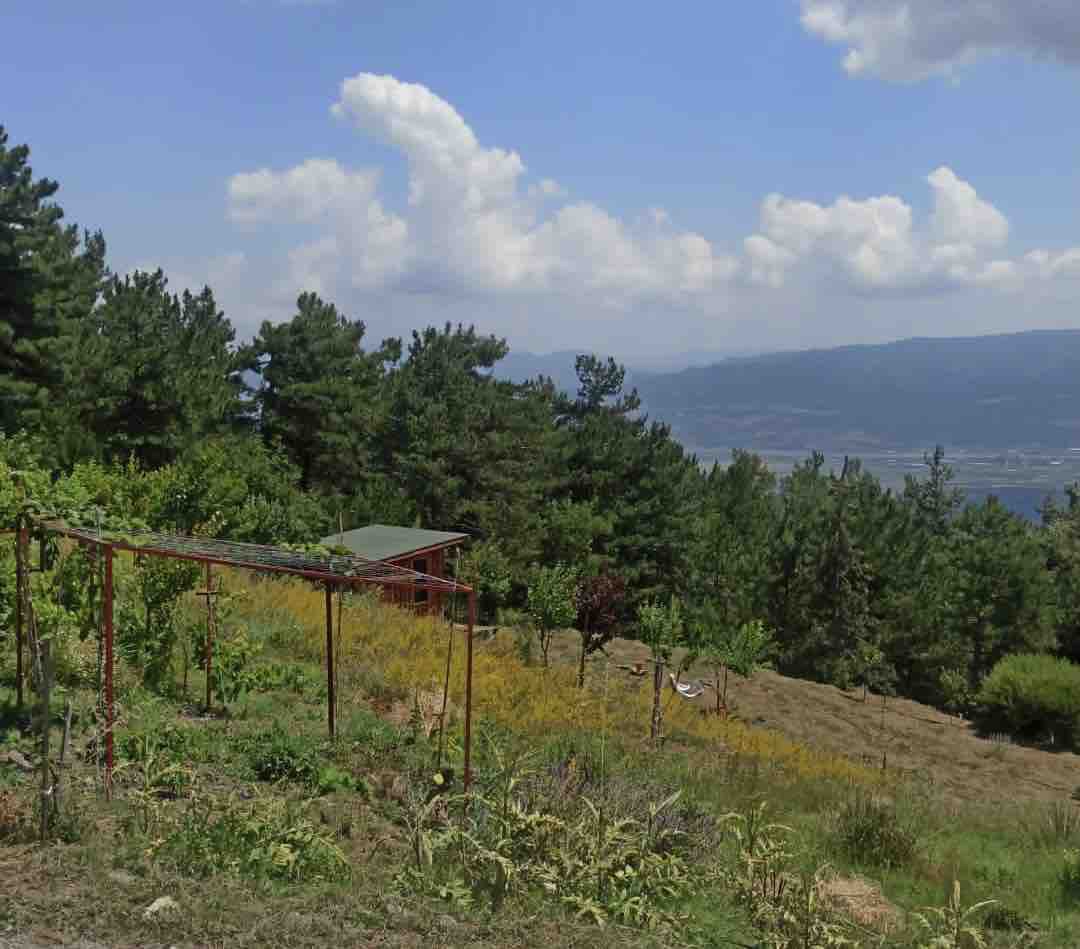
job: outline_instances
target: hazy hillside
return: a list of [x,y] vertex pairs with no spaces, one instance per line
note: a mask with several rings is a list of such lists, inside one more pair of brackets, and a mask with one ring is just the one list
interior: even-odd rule
[[882,345],[868,345],[730,359],[715,365],[665,374],[638,374],[634,379],[651,414],[672,423],[678,436],[691,447],[742,446],[758,449],[800,449],[841,444],[850,451],[882,449],[919,450],[938,441],[956,448],[1031,448],[1054,452],[1080,446],[1080,329],[965,338],[936,339],[918,338]]

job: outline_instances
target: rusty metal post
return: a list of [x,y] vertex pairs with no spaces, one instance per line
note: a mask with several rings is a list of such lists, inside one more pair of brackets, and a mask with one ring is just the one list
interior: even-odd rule
[[333,637],[333,610],[332,606],[333,588],[332,584],[328,582],[325,589],[326,607],[326,645],[327,667],[328,713],[328,723],[329,735],[333,739],[336,734],[335,711],[336,707]]
[[468,792],[472,781],[471,758],[472,712],[473,658],[473,636],[477,609],[476,594],[474,590],[470,590],[468,597],[468,612],[466,678],[465,713],[464,781],[464,791]]
[[113,643],[113,546],[104,545],[104,573],[102,614],[104,631],[105,692],[105,789],[107,798],[111,798],[114,760],[114,737],[113,732],[115,720],[113,677],[114,666]]
[[17,707],[21,709],[24,703],[24,671],[23,666],[25,609],[24,598],[24,588],[26,577],[24,560],[25,556],[26,529],[22,526],[21,519],[16,532],[16,549],[15,553],[16,565],[16,611],[15,620],[16,642],[16,695]]
[[205,704],[208,714],[212,706],[212,671],[214,628],[214,602],[213,598],[211,565],[208,561],[205,568],[206,578],[207,624],[207,633],[205,642],[204,655],[206,680],[205,685]]

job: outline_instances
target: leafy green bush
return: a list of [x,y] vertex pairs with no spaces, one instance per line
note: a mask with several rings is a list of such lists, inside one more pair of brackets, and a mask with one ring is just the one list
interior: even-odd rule
[[857,863],[872,864],[889,868],[901,867],[910,863],[916,854],[919,843],[919,830],[914,820],[901,814],[894,803],[868,793],[860,792],[845,801],[836,812],[833,819],[833,836],[839,849],[847,859]]
[[275,722],[270,729],[254,735],[244,737],[240,743],[256,779],[269,782],[285,780],[311,784],[317,783],[320,765],[318,749],[313,740],[308,737],[290,732],[279,722]]
[[403,744],[406,737],[404,733],[386,722],[373,712],[365,709],[358,709],[350,715],[344,733],[362,751],[374,758],[381,758],[387,753],[395,750]]
[[313,823],[282,802],[255,803],[247,805],[229,804],[216,816],[209,806],[194,806],[187,811],[177,828],[167,837],[158,853],[159,858],[187,874],[203,877],[226,873],[257,879],[274,879],[301,882],[345,879],[352,871],[346,857],[334,841],[330,831]]
[[983,683],[978,698],[980,708],[976,722],[984,733],[1007,731],[1020,739],[1041,740],[1049,737],[1054,744],[1064,747],[1074,746],[1080,736],[1080,666],[1066,660],[1046,655],[1013,655],[1000,660]]

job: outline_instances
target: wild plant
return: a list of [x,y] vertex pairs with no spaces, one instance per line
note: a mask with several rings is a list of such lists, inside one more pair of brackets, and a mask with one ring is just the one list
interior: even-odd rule
[[116,775],[131,770],[135,779],[131,794],[142,833],[153,834],[160,823],[163,799],[177,797],[184,792],[193,788],[196,780],[196,772],[188,766],[175,760],[169,753],[168,749],[160,749],[154,734],[149,733],[135,737],[132,759],[124,762],[116,770]]
[[1059,880],[1063,896],[1070,902],[1080,901],[1080,850],[1074,849],[1069,849],[1064,852],[1063,863],[1059,876]]
[[767,803],[763,802],[742,812],[725,815],[724,821],[729,828],[736,846],[735,868],[721,871],[721,875],[762,935],[764,945],[776,949],[833,949],[858,945],[849,934],[850,926],[840,919],[822,899],[822,879],[827,870],[826,866],[809,866],[792,844],[793,830],[785,825],[768,822],[765,815]]
[[961,900],[961,888],[959,880],[954,880],[950,898],[946,906],[926,908],[926,912],[913,914],[914,918],[922,933],[919,949],[986,949],[987,941],[982,929],[974,924],[973,919],[980,911],[995,904],[997,900],[986,900],[964,907]]
[[193,801],[176,828],[165,838],[158,850],[159,858],[191,876],[209,876],[222,873],[258,879],[274,879],[301,882],[339,880],[350,876],[351,866],[328,829],[309,820],[290,802],[256,797],[254,801],[243,803],[231,800],[216,814],[212,802]]

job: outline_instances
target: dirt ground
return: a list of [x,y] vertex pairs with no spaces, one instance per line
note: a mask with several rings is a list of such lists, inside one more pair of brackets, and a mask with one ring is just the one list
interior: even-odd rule
[[[727,703],[731,714],[756,727],[774,729],[799,743],[841,754],[867,765],[880,766],[884,755],[888,767],[918,775],[959,798],[970,800],[1059,800],[1070,797],[1080,786],[1080,756],[1068,752],[1056,753],[978,737],[969,722],[907,699],[889,698],[886,703],[872,694],[864,704],[861,690],[847,692],[832,686],[786,677],[770,671],[760,671],[749,681],[731,676]],[[650,652],[642,643],[616,639],[606,649],[613,662],[622,666],[647,661]],[[552,661],[576,662],[576,634],[559,635],[552,646]],[[705,710],[715,701],[713,692],[707,689],[703,695],[689,701]],[[649,683],[624,672],[627,688],[649,687]],[[694,668],[683,680],[709,679],[709,670]]]

